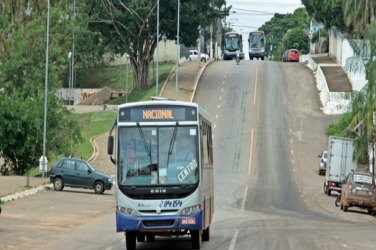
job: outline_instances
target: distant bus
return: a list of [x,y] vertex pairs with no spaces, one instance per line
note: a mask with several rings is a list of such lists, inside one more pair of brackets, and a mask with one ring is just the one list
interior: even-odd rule
[[248,44],[249,42],[249,56],[250,60],[253,60],[253,58],[257,58],[255,59],[261,58],[261,60],[264,60],[265,56],[266,58],[265,43],[266,43],[265,36],[263,31],[254,31],[249,33]]
[[108,153],[116,167],[116,232],[125,232],[126,246],[128,250],[134,250],[137,242],[153,242],[156,236],[162,236],[177,237],[181,235],[189,234],[191,238],[192,249],[199,249],[202,241],[208,241],[210,237],[210,227],[214,211],[213,160],[212,127],[207,112],[195,103],[163,100],[144,101],[119,105],[116,120],[108,138]]
[[234,32],[228,32],[224,34],[223,59],[226,60],[230,60],[236,58],[236,51],[239,50],[240,52],[240,59],[244,59],[243,46],[242,36],[240,33]]

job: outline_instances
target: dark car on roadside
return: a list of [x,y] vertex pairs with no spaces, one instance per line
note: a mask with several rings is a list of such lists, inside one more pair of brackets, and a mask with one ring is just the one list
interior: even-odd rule
[[110,190],[113,185],[112,177],[105,173],[95,170],[86,160],[74,158],[64,158],[55,162],[52,167],[51,170],[50,180],[53,184],[54,190],[61,191],[65,187],[92,189],[94,190],[96,194],[103,194],[105,190]]
[[288,49],[290,50],[286,50],[285,53],[284,53],[282,58],[283,62],[299,62],[299,56],[300,58],[299,51],[296,49]]
[[347,212],[349,207],[358,207],[362,209],[367,209],[368,213],[375,216],[376,208],[376,196],[375,177],[373,174],[356,171],[351,171],[348,175],[344,184],[342,185],[340,205],[344,212]]

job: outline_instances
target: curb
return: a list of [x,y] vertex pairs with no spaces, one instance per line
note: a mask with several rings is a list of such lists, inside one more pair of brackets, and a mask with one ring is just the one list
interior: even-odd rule
[[207,61],[201,68],[195,78],[194,83],[194,90],[192,95],[191,98],[190,102],[192,102],[194,98],[196,91],[198,83],[201,77],[203,72],[209,64],[210,64],[216,60],[214,60],[211,59]]
[[34,195],[40,192],[47,190],[51,190],[53,189],[53,185],[51,184],[48,184],[41,186],[20,192],[10,195],[0,198],[0,200],[3,204],[3,202],[7,202],[19,199],[20,198],[22,198],[26,196]]

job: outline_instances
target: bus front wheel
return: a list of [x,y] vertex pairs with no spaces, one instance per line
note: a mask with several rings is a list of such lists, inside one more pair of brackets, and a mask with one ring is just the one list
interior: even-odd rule
[[202,241],[209,241],[210,239],[210,226],[208,226],[203,232],[202,237]]
[[129,250],[135,250],[136,248],[136,232],[127,232],[125,233],[126,243],[126,249]]
[[202,240],[201,235],[201,230],[191,230],[191,235],[192,249],[200,249]]

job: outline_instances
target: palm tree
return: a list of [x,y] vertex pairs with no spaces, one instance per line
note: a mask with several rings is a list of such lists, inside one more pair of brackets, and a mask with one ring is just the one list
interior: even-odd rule
[[353,130],[356,126],[358,133],[356,137],[356,157],[360,163],[366,163],[368,159],[368,146],[370,142],[374,142],[376,139],[376,128],[374,122],[374,114],[376,110],[376,60],[374,60],[376,53],[376,20],[374,19],[370,24],[368,33],[370,41],[370,58],[366,66],[366,76],[368,83],[362,91],[355,93],[352,99],[352,121],[349,126],[349,131]]
[[369,33],[368,30],[370,24],[372,20],[375,16],[376,10],[376,0],[342,0],[342,8],[344,15],[344,20],[347,27],[351,30],[355,31],[359,37],[368,38]]

